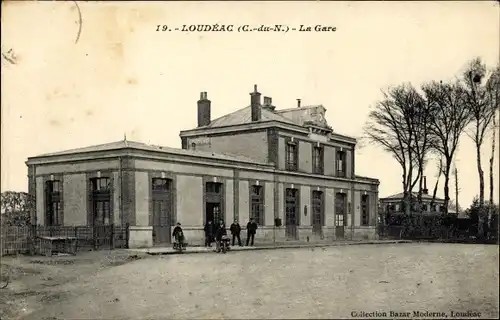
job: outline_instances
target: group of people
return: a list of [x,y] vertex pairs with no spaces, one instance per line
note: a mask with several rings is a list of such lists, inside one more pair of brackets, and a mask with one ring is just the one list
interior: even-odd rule
[[[213,242],[216,242],[217,249],[219,249],[222,238],[227,235],[226,227],[223,220],[220,220],[217,225],[213,224],[212,221],[208,221],[204,227],[205,235],[205,247],[211,247]],[[258,227],[256,223],[252,217],[246,227],[247,233],[246,246],[250,245],[253,246],[254,242],[256,231]],[[230,231],[232,236],[232,246],[236,245],[235,244],[235,240],[237,240],[239,246],[242,246],[242,243],[240,235],[242,230],[239,224],[238,220],[234,220],[230,227]],[[184,241],[184,237],[181,225],[178,221],[177,224],[173,231],[172,235],[177,243],[182,245]]]
[[[205,235],[205,247],[211,247],[213,242],[215,241],[217,246],[218,246],[223,236],[227,234],[226,227],[223,220],[220,220],[217,225],[213,224],[212,221],[208,221],[204,227]],[[247,232],[246,246],[251,245],[253,246],[254,242],[256,231],[258,227],[256,223],[252,217],[246,226]],[[242,230],[239,224],[238,220],[234,220],[229,229],[231,233],[232,239],[232,246],[236,245],[235,244],[235,240],[237,240],[239,246],[242,246],[242,243],[240,235]]]

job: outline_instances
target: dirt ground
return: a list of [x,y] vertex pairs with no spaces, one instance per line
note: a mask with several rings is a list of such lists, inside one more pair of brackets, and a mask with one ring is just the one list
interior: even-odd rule
[[[20,281],[27,293],[34,291],[39,293],[35,299],[17,299],[18,309],[25,319],[156,319],[315,318],[351,318],[354,312],[386,312],[389,317],[391,312],[445,312],[448,318],[452,318],[451,312],[480,312],[480,318],[494,318],[499,316],[498,289],[499,254],[497,246],[450,244],[384,244],[305,249],[297,249],[230,252],[225,255],[212,253],[160,256],[151,256],[143,259],[111,258],[101,262],[78,263],[63,265],[42,265],[30,263],[41,273],[23,276]],[[57,278],[58,285],[50,286],[47,277]]]
[[150,257],[143,255],[139,255],[123,250],[109,251],[81,252],[76,256],[55,256],[51,257],[9,256],[1,257],[0,264],[1,275],[10,277],[10,283],[6,289],[0,289],[0,319],[16,319],[42,308],[51,303],[62,300],[68,295],[64,289],[63,284],[78,283],[103,271],[138,259]]

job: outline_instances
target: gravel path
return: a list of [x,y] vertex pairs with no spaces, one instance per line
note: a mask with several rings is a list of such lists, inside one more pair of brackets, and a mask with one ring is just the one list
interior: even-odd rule
[[212,253],[191,255],[157,256],[104,270],[92,278],[62,286],[65,294],[59,301],[52,301],[45,309],[33,313],[25,319],[59,318],[63,319],[88,318],[125,319],[174,319],[296,318],[351,318],[353,312],[387,312],[411,312],[416,311],[443,312],[452,319],[451,312],[479,311],[482,318],[498,317],[498,288],[499,254],[497,246],[449,244],[398,244],[393,245],[364,245],[327,248],[232,252],[225,255]]

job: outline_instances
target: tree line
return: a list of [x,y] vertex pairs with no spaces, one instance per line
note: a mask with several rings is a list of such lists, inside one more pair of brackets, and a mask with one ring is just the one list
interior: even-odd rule
[[35,201],[34,197],[29,194],[25,192],[7,191],[1,193],[0,205],[1,211],[1,224],[11,226],[24,226],[29,225],[30,221],[30,212],[34,209],[35,205]]
[[[489,69],[480,58],[475,58],[467,62],[465,70],[451,81],[429,81],[417,88],[410,83],[399,84],[382,91],[383,97],[373,105],[364,128],[365,138],[393,156],[400,165],[402,172],[402,186],[404,197],[404,213],[410,215],[414,209],[422,213],[422,188],[425,168],[432,159],[437,160],[438,175],[433,192],[433,201],[435,200],[440,177],[444,176],[444,210],[447,215],[450,201],[450,177],[459,174],[452,169],[460,140],[465,136],[474,141],[477,171],[479,179],[477,205],[481,215],[485,215],[494,202],[494,185],[493,166],[494,162],[498,112],[500,108],[500,65]],[[485,203],[485,177],[481,152],[489,132],[492,132],[491,151],[489,162],[489,203]],[[416,201],[412,197],[415,189],[419,192]]]

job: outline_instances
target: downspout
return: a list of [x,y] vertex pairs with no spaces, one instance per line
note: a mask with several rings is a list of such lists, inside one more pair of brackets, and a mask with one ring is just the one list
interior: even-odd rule
[[350,218],[351,216],[351,240],[355,239],[354,238],[354,232],[356,204],[355,199],[356,199],[355,192],[355,184],[356,180],[355,173],[355,147],[353,147],[351,154],[351,185],[351,204],[350,208],[351,212]]
[[38,225],[38,220],[37,222],[38,217],[37,210],[37,199],[36,201],[37,187],[36,170],[37,166],[35,165],[34,164],[33,175],[33,182],[34,188],[33,186],[34,193],[33,198],[34,196],[35,201],[33,210],[34,214],[35,225]]
[[354,234],[355,214],[355,205],[356,207],[355,198],[355,192],[354,187],[355,181],[352,177],[351,182],[351,195],[350,208],[351,232],[351,239],[349,240],[353,240],[354,238]]
[[[273,245],[276,245],[276,230],[277,226],[276,225],[277,219],[279,219],[279,209],[280,211],[279,205],[280,201],[279,200],[280,195],[279,192],[279,185],[277,177],[276,169],[278,165],[278,164],[277,160],[273,169],[273,202],[274,212],[273,217],[274,215],[273,228]],[[285,198],[284,201],[285,203]]]
[[119,165],[118,169],[119,177],[119,185],[120,189],[119,200],[119,210],[121,226],[122,227],[124,226],[124,222],[123,205],[123,180],[122,161],[122,156],[119,156]]

